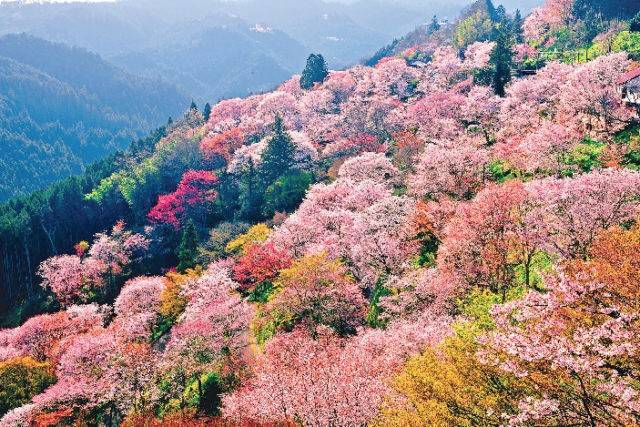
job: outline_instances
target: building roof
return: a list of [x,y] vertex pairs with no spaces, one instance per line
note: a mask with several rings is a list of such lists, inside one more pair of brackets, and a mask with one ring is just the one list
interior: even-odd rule
[[621,85],[627,83],[632,80],[637,78],[640,77],[640,67],[638,67],[626,73],[622,76],[616,81],[616,84]]

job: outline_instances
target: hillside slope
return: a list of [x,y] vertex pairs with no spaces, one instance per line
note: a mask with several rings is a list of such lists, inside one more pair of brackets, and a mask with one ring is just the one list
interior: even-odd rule
[[[454,42],[434,39],[368,65],[328,72],[320,61],[311,61],[303,76],[292,76],[273,91],[215,103],[206,121],[197,108],[79,177],[0,206],[0,292],[25,303],[11,328],[0,330],[0,376],[3,386],[0,427],[43,425],[295,425],[328,427],[377,426],[632,426],[640,423],[640,109],[621,97],[620,76],[637,76],[638,64],[624,51],[600,51],[594,59],[541,60],[536,69],[513,73],[539,41],[522,35],[519,20],[495,10],[487,0],[487,11],[460,21]],[[612,24],[614,31],[627,36],[631,30]]]
[[79,172],[86,164],[127,146],[133,140],[182,110],[189,103],[188,98],[171,85],[132,76],[101,59],[97,55],[27,36],[7,36],[0,39],[0,105],[3,113],[0,118],[0,129],[4,153],[2,157],[0,171],[1,180],[0,199],[32,191],[54,181]]
[[244,96],[257,92],[271,90],[280,82],[303,68],[308,52],[306,48],[282,32],[269,29],[262,32],[252,30],[246,22],[224,19],[227,24],[215,26],[203,25],[206,30],[189,32],[178,39],[183,41],[170,43],[161,47],[120,55],[112,58],[113,62],[136,74],[168,79],[194,95],[197,100],[217,100],[231,97]]

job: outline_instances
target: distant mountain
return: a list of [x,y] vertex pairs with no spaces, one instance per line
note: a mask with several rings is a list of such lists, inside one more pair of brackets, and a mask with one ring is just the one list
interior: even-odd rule
[[227,24],[211,26],[202,31],[189,34],[183,34],[173,43],[135,52],[131,52],[112,57],[112,61],[132,73],[166,79],[180,86],[200,100],[215,101],[224,98],[242,96],[255,92],[270,90],[303,68],[308,52],[306,48],[283,32],[264,26],[250,27],[246,22],[236,19]]
[[0,200],[39,188],[51,182],[79,172],[86,164],[124,147],[132,140],[165,122],[170,115],[176,115],[188,105],[189,99],[174,86],[145,78],[136,77],[123,71],[94,54],[81,49],[52,43],[26,35],[13,35],[0,38],[0,142],[3,152],[0,158]]
[[209,29],[223,25],[233,26],[241,18],[249,28],[259,25],[284,32],[306,48],[307,52],[320,52],[328,59],[330,67],[337,68],[353,64],[385,44],[431,18],[434,14],[454,17],[467,0],[408,1],[404,3],[394,0],[359,0],[348,4],[318,0],[249,0],[237,1],[203,0],[123,0],[112,3],[0,4],[0,34],[26,32],[46,39],[84,47],[100,54],[107,59],[133,53],[142,61],[145,57],[140,52],[161,51],[168,46],[174,46],[191,42],[190,38],[184,38],[186,28]]

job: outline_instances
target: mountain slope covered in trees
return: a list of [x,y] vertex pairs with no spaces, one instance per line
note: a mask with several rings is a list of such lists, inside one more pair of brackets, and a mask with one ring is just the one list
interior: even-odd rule
[[0,199],[4,200],[13,195],[27,193],[67,176],[79,173],[85,165],[127,146],[130,142],[182,110],[188,105],[188,98],[171,85],[133,76],[104,61],[97,55],[23,35],[0,38],[0,107],[0,129],[3,148],[0,171],[1,180]]
[[271,30],[261,32],[251,28],[243,21],[231,21],[227,19],[224,26],[213,26],[200,32],[190,31],[190,35],[185,35],[184,41],[170,42],[160,47],[120,55],[112,58],[113,62],[135,74],[167,79],[179,85],[188,93],[194,94],[196,99],[215,100],[271,90],[279,83],[303,67],[305,58],[308,53],[305,47],[281,31]]
[[[32,302],[29,318],[0,332],[1,426],[97,424],[113,425],[494,426],[617,426],[640,424],[640,293],[638,289],[640,245],[640,109],[621,98],[619,79],[640,67],[619,44],[605,42],[638,34],[628,23],[601,19],[605,33],[586,40],[572,2],[549,0],[524,20],[484,0],[453,27],[449,38],[431,39],[370,65],[329,72],[322,56],[311,56],[302,75],[288,79],[271,92],[221,101],[202,113],[195,105],[180,119],[78,177],[1,207],[3,289]],[[545,57],[561,32],[571,33],[567,48],[580,49],[588,42],[593,57]]]

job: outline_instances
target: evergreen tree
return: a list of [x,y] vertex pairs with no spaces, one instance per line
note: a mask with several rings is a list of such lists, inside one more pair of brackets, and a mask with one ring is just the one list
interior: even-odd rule
[[485,3],[486,11],[490,19],[494,22],[499,22],[499,14],[492,1],[493,0],[485,0]]
[[188,269],[195,267],[196,263],[198,240],[197,233],[194,224],[190,219],[185,226],[183,232],[180,245],[177,252],[179,264],[178,263],[177,270],[183,274]]
[[630,24],[630,31],[635,32],[640,32],[640,11],[639,13],[635,15],[635,17],[631,19]]
[[283,119],[278,115],[275,119],[273,126],[273,136],[267,141],[267,146],[262,155],[262,162],[260,170],[260,174],[265,188],[272,184],[278,177],[287,173],[291,168],[294,162],[294,157],[295,147],[284,126]]
[[493,39],[496,45],[491,54],[490,61],[493,73],[492,86],[496,95],[503,97],[506,95],[505,88],[511,79],[511,74],[513,54],[513,41],[510,29],[507,25],[499,24],[495,26]]
[[211,105],[208,103],[206,103],[203,111],[203,115],[205,122],[208,122],[209,119],[211,114]]
[[428,28],[428,33],[431,34],[432,34],[440,30],[441,27],[438,19],[436,15],[434,15],[430,24]]
[[250,159],[248,168],[242,173],[240,180],[240,190],[239,199],[240,211],[239,216],[243,219],[251,222],[256,221],[261,219],[264,189],[266,188],[261,185],[257,172],[252,161]]
[[312,54],[308,57],[306,66],[301,77],[300,84],[303,89],[311,89],[315,83],[322,83],[328,75],[328,69],[325,60],[321,54]]
[[197,104],[192,100],[191,104],[189,109],[192,110],[193,110],[197,111],[198,109]]
[[516,43],[520,44],[525,42],[524,31],[524,20],[519,9],[517,9],[514,16],[513,21],[513,30],[514,38]]

